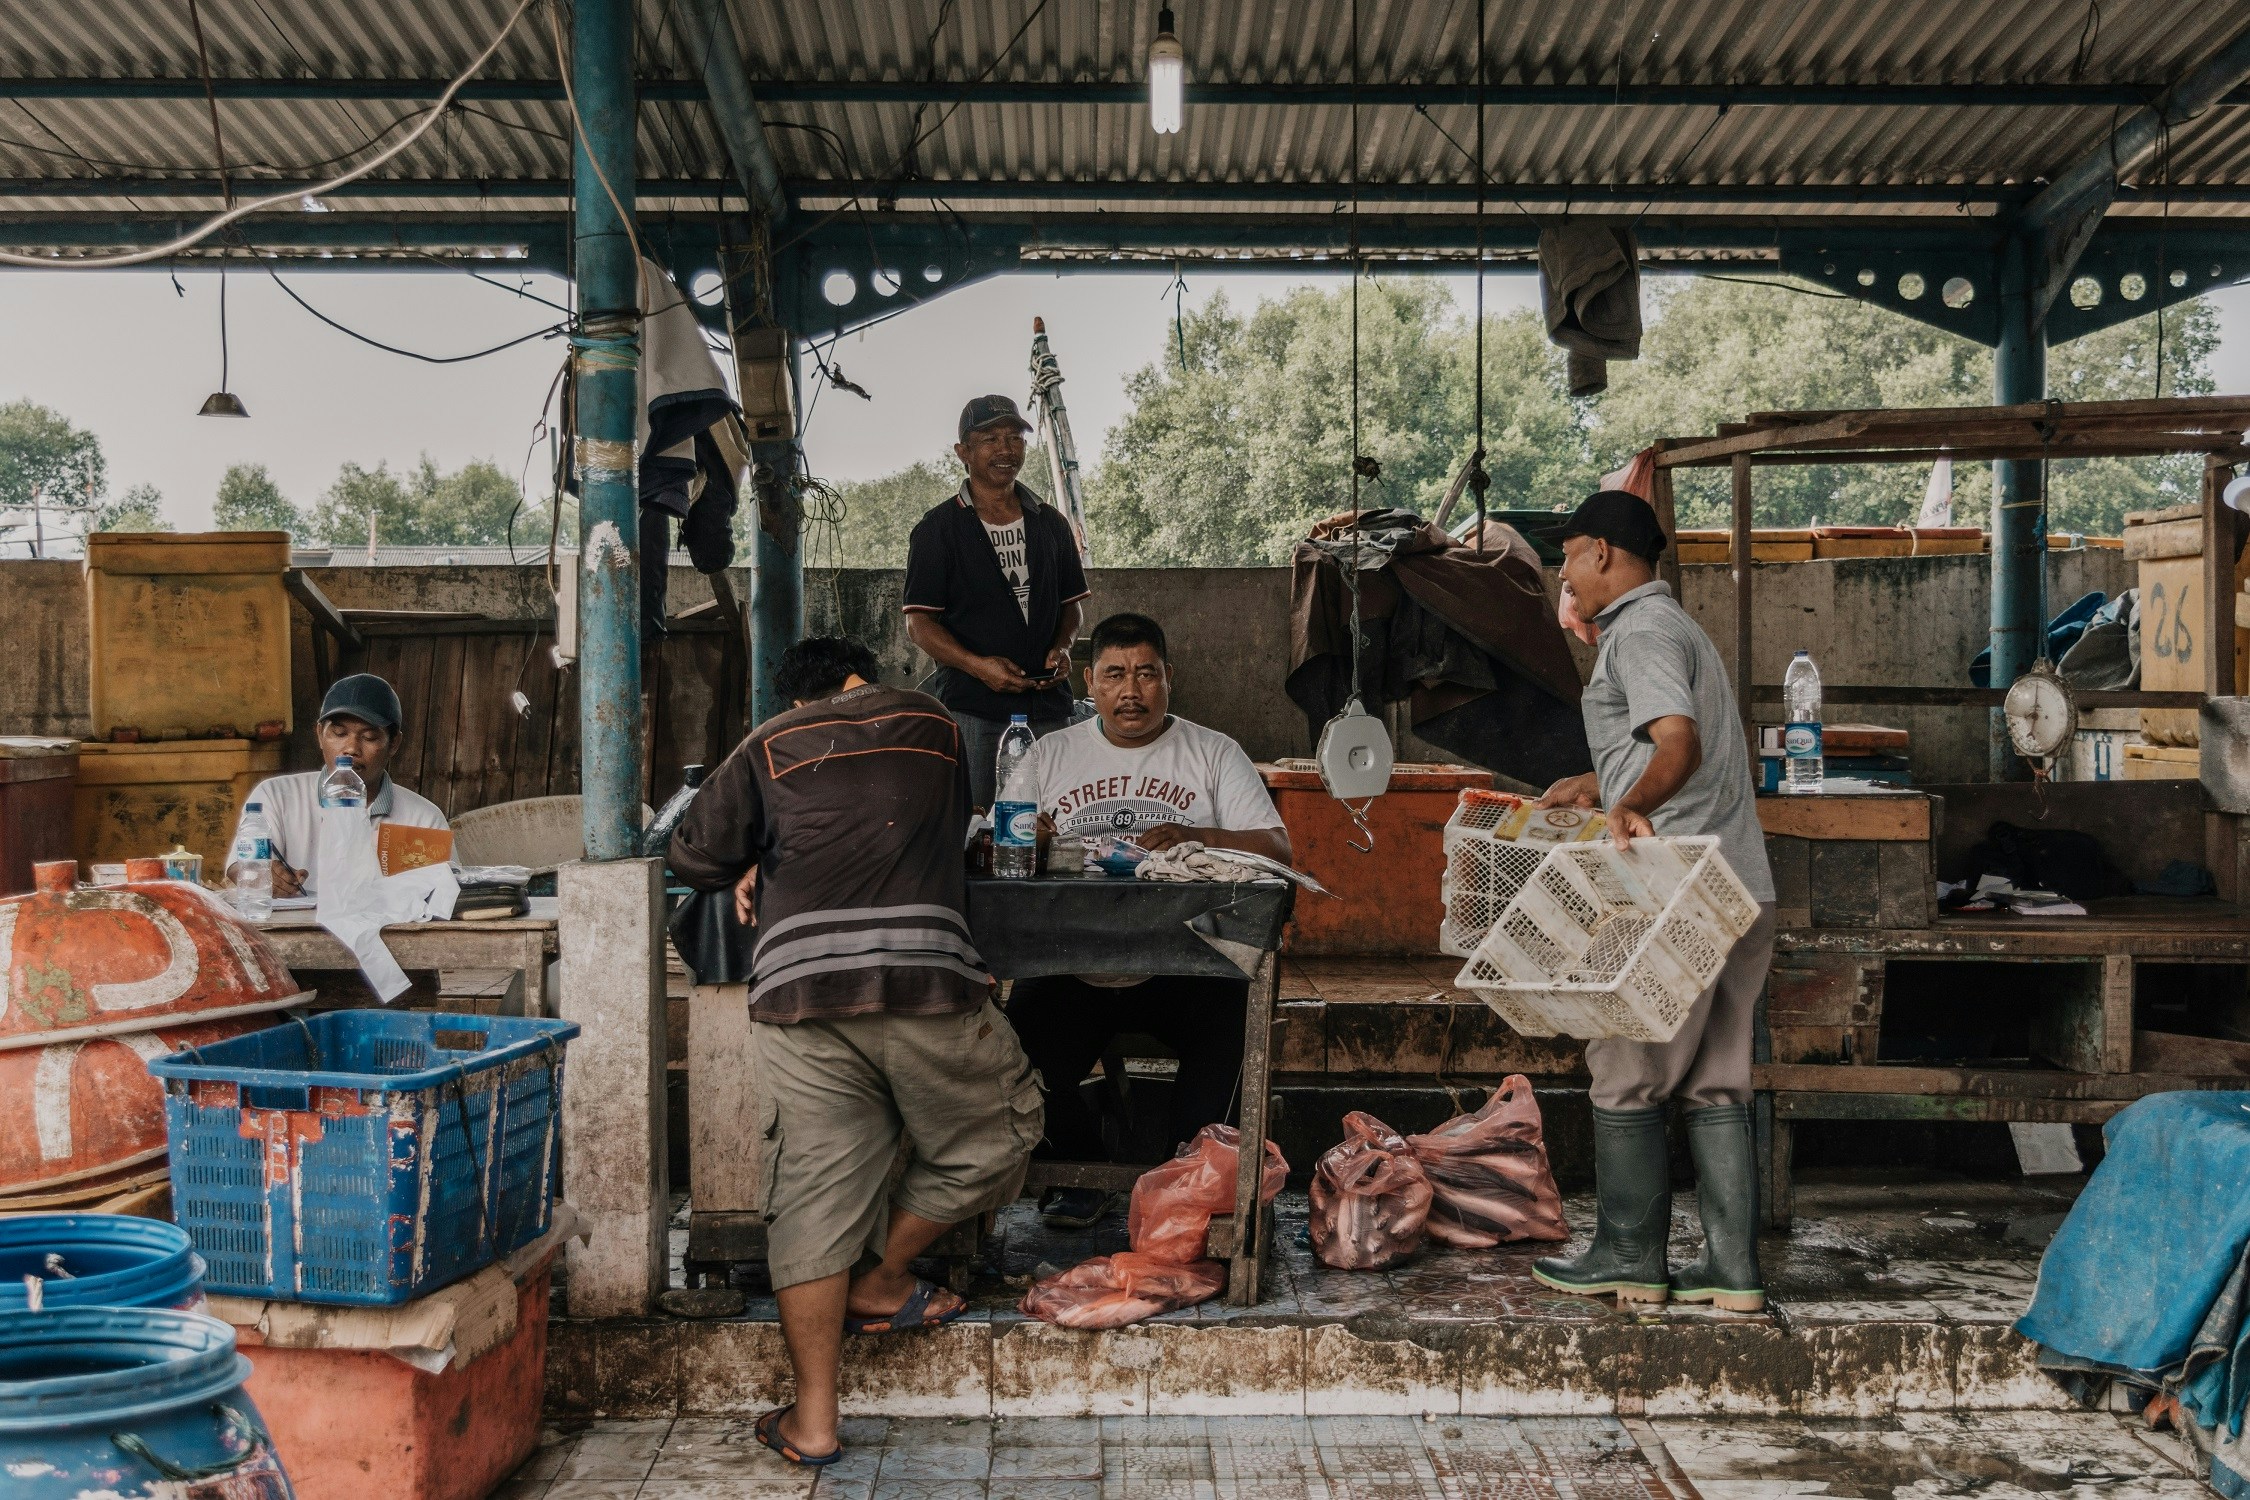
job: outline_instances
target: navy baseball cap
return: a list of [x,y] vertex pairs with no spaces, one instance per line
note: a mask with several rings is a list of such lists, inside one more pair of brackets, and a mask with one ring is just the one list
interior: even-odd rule
[[972,432],[1003,424],[1011,424],[1025,433],[1033,430],[1032,425],[1023,417],[1014,401],[1006,395],[991,394],[974,398],[965,405],[960,415],[958,427],[958,440],[965,442]]
[[1604,540],[1651,562],[1662,556],[1668,541],[1650,504],[1638,496],[1622,490],[1602,490],[1587,497],[1563,525],[1540,532],[1544,538],[1558,542],[1570,536],[1585,536]]
[[380,728],[396,730],[401,727],[402,711],[400,700],[392,686],[379,676],[363,673],[343,677],[330,687],[323,700],[317,718],[321,721],[340,716],[353,717]]

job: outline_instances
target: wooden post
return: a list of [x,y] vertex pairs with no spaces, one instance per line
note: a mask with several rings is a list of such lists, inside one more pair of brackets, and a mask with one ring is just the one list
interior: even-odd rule
[[1666,540],[1665,549],[1659,564],[1659,576],[1670,588],[1676,600],[1682,597],[1675,498],[1672,470],[1660,467],[1654,470],[1651,482],[1652,507]]
[[766,1188],[757,1084],[751,1060],[751,1023],[747,984],[694,985],[688,1003],[688,1112],[691,1216],[687,1259],[699,1266],[760,1259],[765,1251],[764,1205]]
[[1730,553],[1735,587],[1736,625],[1735,670],[1739,715],[1754,767],[1758,748],[1752,714],[1752,530],[1753,496],[1751,462],[1748,453],[1736,453],[1732,459],[1732,536]]
[[2222,497],[2232,469],[2207,461],[2202,486],[2202,534],[2205,617],[2205,665],[2202,688],[2206,696],[2227,696],[2235,692],[2234,637],[2234,601],[2235,579],[2233,518]]
[[1230,1262],[1226,1301],[1233,1306],[1253,1306],[1259,1301],[1262,1264],[1266,1249],[1266,1226],[1260,1196],[1271,1082],[1272,1031],[1280,985],[1279,953],[1267,952],[1251,982],[1246,1005],[1244,1056],[1241,1077],[1238,1171],[1234,1221],[1234,1243],[1225,1258]]

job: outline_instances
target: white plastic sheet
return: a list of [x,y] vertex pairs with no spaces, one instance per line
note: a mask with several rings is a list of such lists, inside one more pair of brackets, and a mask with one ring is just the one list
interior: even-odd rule
[[376,827],[363,808],[323,807],[319,814],[319,884],[315,920],[354,953],[364,977],[385,1004],[410,988],[410,982],[380,935],[384,926],[450,918],[460,889],[450,864],[425,865],[387,877],[380,873],[376,854]]

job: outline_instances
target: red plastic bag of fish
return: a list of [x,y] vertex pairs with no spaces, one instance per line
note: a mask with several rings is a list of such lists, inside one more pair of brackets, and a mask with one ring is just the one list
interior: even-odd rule
[[1207,1259],[1176,1264],[1132,1251],[1091,1259],[1034,1285],[1019,1305],[1024,1314],[1055,1325],[1075,1329],[1108,1329],[1126,1326],[1154,1315],[1203,1302],[1224,1289],[1227,1269],[1219,1262]]
[[1510,1075],[1476,1113],[1458,1116],[1428,1133],[1409,1137],[1406,1142],[1427,1173],[1436,1195],[1427,1226],[1431,1238],[1453,1247],[1482,1248],[1517,1240],[1567,1240],[1569,1233],[1543,1141],[1542,1117],[1530,1081],[1521,1075]]
[[1345,1139],[1322,1156],[1315,1169],[1310,1191],[1310,1238],[1316,1258],[1334,1269],[1383,1269],[1406,1259],[1421,1247],[1432,1202],[1432,1185],[1407,1143],[1385,1123],[1360,1111],[1344,1117]]
[[[1162,1262],[1183,1264],[1207,1258],[1210,1218],[1234,1213],[1240,1138],[1237,1128],[1210,1124],[1182,1147],[1171,1161],[1148,1170],[1136,1182],[1130,1198],[1128,1225],[1132,1250]],[[1277,1145],[1267,1139],[1260,1182],[1260,1202],[1272,1201],[1284,1183],[1289,1168]]]

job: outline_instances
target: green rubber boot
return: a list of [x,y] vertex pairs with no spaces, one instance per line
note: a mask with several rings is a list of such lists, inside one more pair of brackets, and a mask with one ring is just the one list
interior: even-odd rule
[[1756,1252],[1757,1213],[1755,1168],[1749,1105],[1731,1105],[1686,1112],[1685,1118],[1698,1181],[1698,1200],[1705,1236],[1704,1248],[1695,1261],[1671,1277],[1673,1299],[1688,1302],[1710,1302],[1724,1310],[1747,1313],[1762,1312],[1766,1300]]
[[1670,1294],[1666,1255],[1670,1216],[1669,1156],[1662,1108],[1610,1111],[1596,1106],[1593,1110],[1598,1218],[1592,1242],[1585,1253],[1574,1258],[1543,1258],[1534,1263],[1534,1277],[1549,1288],[1581,1295],[1615,1294],[1622,1302],[1664,1303]]

